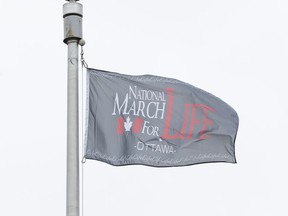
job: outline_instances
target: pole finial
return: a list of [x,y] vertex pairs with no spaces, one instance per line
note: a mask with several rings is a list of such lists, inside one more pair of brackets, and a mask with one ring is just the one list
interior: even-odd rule
[[64,29],[64,43],[66,43],[66,44],[71,40],[75,40],[75,39],[79,41],[82,37],[82,21],[83,9],[82,4],[78,3],[76,3],[76,0],[70,0],[69,3],[65,3],[63,6]]

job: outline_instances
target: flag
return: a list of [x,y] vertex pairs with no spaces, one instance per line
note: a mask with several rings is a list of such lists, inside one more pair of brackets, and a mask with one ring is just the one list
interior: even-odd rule
[[211,94],[184,82],[174,79],[150,75],[134,76],[98,70],[88,68],[87,72],[88,100],[85,152],[85,159],[93,159],[118,166],[123,165],[139,164],[157,167],[180,166],[211,162],[223,162],[236,163],[235,152],[235,141],[239,121],[237,113],[226,103]]

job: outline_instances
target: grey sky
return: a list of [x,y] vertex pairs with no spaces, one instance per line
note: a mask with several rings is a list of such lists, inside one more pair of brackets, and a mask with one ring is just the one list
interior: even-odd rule
[[[142,166],[114,167],[95,161],[87,161],[84,167],[84,216],[101,215],[164,215],[168,216],[181,215],[215,216],[270,215],[284,216],[288,214],[286,205],[288,191],[286,169],[288,116],[287,87],[288,32],[287,28],[288,16],[288,2],[284,0],[201,1],[183,0],[151,0],[139,1],[125,0],[121,1],[111,0],[99,1],[83,0],[84,13],[83,24],[85,58],[90,67],[128,74],[149,74],[177,78],[212,93],[232,106],[238,113],[240,122],[236,144],[236,153],[238,164],[215,163],[185,167],[160,169]],[[66,1],[5,1],[1,2],[0,24],[1,28],[0,111],[0,198],[1,202],[0,215],[65,215],[66,149],[66,59],[67,47],[63,42],[63,29],[62,6]]]

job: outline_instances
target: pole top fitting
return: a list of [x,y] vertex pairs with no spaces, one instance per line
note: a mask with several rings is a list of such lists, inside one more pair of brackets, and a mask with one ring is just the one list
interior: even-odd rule
[[65,3],[63,6],[64,29],[64,43],[68,44],[70,40],[71,41],[75,40],[79,41],[82,37],[82,22],[83,8],[82,4],[78,3],[77,4],[75,0],[73,2],[72,0],[68,2],[70,3]]
[[66,16],[73,15],[77,15],[82,17],[83,13],[83,7],[80,3],[72,2],[68,2],[70,3],[65,3],[63,6],[63,17],[65,18]]

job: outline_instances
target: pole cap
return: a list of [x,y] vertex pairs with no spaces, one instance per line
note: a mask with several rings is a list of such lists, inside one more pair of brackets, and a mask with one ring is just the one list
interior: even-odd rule
[[83,13],[83,8],[82,4],[74,2],[68,2],[70,3],[65,3],[63,6],[63,17],[65,17],[69,15],[77,15],[82,17]]
[[82,37],[82,20],[83,8],[82,4],[78,3],[77,3],[74,1],[70,1],[69,3],[65,3],[63,6],[64,29],[64,43],[68,44],[67,43],[72,40],[76,40],[79,41]]

